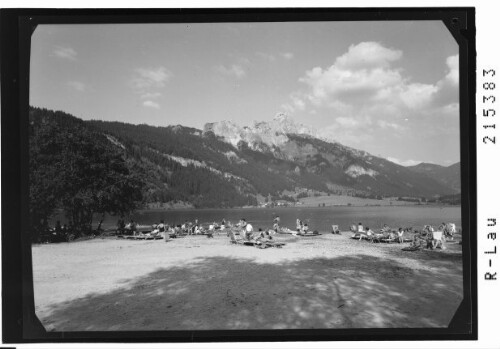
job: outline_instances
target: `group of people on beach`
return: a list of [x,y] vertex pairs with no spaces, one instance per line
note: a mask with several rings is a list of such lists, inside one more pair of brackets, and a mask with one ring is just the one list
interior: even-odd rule
[[[241,218],[235,225],[223,218],[220,223],[214,222],[210,223],[200,224],[196,218],[194,222],[186,221],[182,224],[177,224],[167,225],[163,220],[150,226],[152,230],[143,235],[149,236],[164,235],[167,240],[170,237],[174,238],[183,235],[206,235],[211,238],[216,231],[227,231],[227,235],[229,236],[227,229],[234,230],[236,234],[242,235],[246,240],[259,239],[272,239],[273,235],[279,232],[289,232],[294,235],[308,234],[309,230],[308,224],[297,218],[297,228],[295,232],[281,226],[281,220],[279,215],[274,215],[272,229],[264,230],[260,228],[256,232],[253,226],[245,218]],[[138,224],[133,220],[126,224],[123,219],[119,219],[117,223],[117,233],[125,235],[134,235],[138,234],[142,235],[138,228]]]
[[365,239],[371,241],[379,240],[383,239],[394,240],[400,243],[404,242],[403,241],[404,229],[400,226],[397,231],[392,229],[386,224],[384,224],[379,233],[376,233],[367,226],[363,228],[363,225],[360,221],[357,226],[351,226],[351,231],[355,233],[354,236],[360,240]]
[[[273,240],[273,235],[278,232],[279,226],[280,221],[279,216],[275,216],[273,220],[273,229],[263,230],[262,228],[258,228],[258,231],[254,231],[252,224],[248,222],[245,218],[241,218],[239,222],[235,225],[234,230],[238,232],[242,235],[244,240],[248,241],[252,241],[258,243],[269,242]],[[234,236],[235,233],[232,228],[228,233],[228,236]]]
[[[143,229],[139,229],[139,225],[131,219],[126,225],[123,219],[118,219],[116,232],[120,235],[138,235],[155,236],[160,235],[165,236],[165,239],[173,238],[186,235],[205,235],[212,237],[214,232],[217,230],[223,231],[228,227],[232,227],[231,222],[227,221],[223,218],[220,223],[214,222],[202,225],[196,218],[193,222],[187,220],[181,224],[166,224],[164,220],[161,220],[160,223],[155,223],[150,226],[148,225],[143,227]],[[145,233],[141,232],[143,231],[148,231]]]
[[309,228],[307,223],[305,223],[301,220],[297,218],[296,223],[296,232],[299,234],[306,234],[309,232]]
[[[420,230],[409,228],[404,228],[392,229],[385,223],[378,233],[373,232],[369,227],[363,227],[361,222],[356,225],[351,226],[351,231],[354,233],[352,237],[360,240],[360,241],[364,239],[372,242],[379,241],[395,241],[399,243],[410,242],[410,247],[419,248],[425,246],[428,248],[433,248],[440,247],[444,250],[444,242],[446,241],[446,237],[451,237],[452,240],[456,229],[455,223],[442,223],[436,231],[431,225],[426,225]],[[412,234],[411,238],[404,239],[405,233]]]

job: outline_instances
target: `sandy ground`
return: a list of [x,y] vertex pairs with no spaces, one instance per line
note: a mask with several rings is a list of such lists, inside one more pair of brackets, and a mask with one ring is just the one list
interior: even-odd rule
[[36,313],[48,331],[60,331],[252,329],[424,327],[447,327],[462,299],[462,267],[461,246],[456,243],[447,245],[447,250],[404,252],[400,244],[375,244],[353,240],[345,233],[340,236],[331,234],[314,237],[296,238],[282,235],[277,238],[286,243],[285,247],[264,249],[230,244],[225,234],[209,239],[203,236],[192,236],[169,241],[138,241],[107,239],[96,239],[82,242],[32,246]]

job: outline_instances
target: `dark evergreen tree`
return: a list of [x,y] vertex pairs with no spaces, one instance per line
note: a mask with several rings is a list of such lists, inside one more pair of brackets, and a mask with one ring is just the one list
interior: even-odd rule
[[91,131],[79,120],[63,113],[56,113],[42,109],[32,109],[30,115],[30,138],[29,142],[30,164],[30,223],[35,240],[38,233],[47,228],[47,221],[57,208],[63,209],[68,219],[73,234],[82,234],[90,232],[93,216],[98,213],[101,217],[106,213],[123,215],[137,208],[141,202],[143,184],[136,171],[131,171],[121,153],[101,134]]

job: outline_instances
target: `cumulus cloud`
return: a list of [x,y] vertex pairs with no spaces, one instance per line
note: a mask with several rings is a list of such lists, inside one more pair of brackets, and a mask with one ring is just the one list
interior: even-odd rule
[[150,88],[159,88],[164,87],[166,83],[170,80],[173,74],[163,66],[155,68],[137,68],[135,71],[135,76],[132,78],[131,83],[132,87],[138,90],[144,90]]
[[401,131],[406,129],[407,128],[403,126],[394,122],[388,122],[384,120],[378,120],[377,123],[378,126],[383,129],[388,129],[397,131]]
[[[411,77],[398,65],[404,53],[396,48],[386,47],[376,42],[363,42],[356,45],[351,45],[346,52],[333,59],[333,64],[324,67],[318,66],[306,70],[299,79],[300,88],[290,93],[286,102],[282,104],[282,110],[289,113],[297,113],[300,118],[300,111],[306,112],[308,117],[313,117],[323,124],[319,131],[322,137],[348,145],[377,153],[393,146],[394,141],[409,148],[421,149],[422,141],[435,141],[441,137],[451,139],[458,136],[459,129],[458,66],[458,55],[447,57],[442,75],[436,77],[435,82],[418,82],[418,76]],[[401,164],[408,165],[419,162],[415,160],[396,160]],[[315,115],[311,114],[309,110],[315,110]]]
[[84,92],[87,88],[86,84],[82,83],[84,82],[76,81],[69,81],[68,83],[67,81],[67,86],[68,86],[80,92]]
[[449,71],[445,78],[448,81],[452,84],[457,85],[458,85],[459,81],[459,55],[454,55],[456,56],[452,56],[448,57],[446,62],[449,69]]
[[365,69],[355,71],[340,69],[334,65],[325,70],[319,67],[314,68],[306,73],[299,81],[303,82],[310,86],[311,90],[309,96],[309,100],[316,104],[322,104],[331,100],[336,99],[349,102],[361,101],[365,103],[377,97],[378,92],[396,85],[402,81],[402,77],[398,71],[390,70],[379,68],[369,70]]
[[402,87],[399,97],[406,107],[413,109],[421,108],[429,105],[432,101],[438,89],[437,85],[416,83],[412,83]]
[[163,95],[159,92],[145,92],[147,93],[143,93],[140,97],[142,99],[155,99],[160,97]]
[[299,80],[306,85],[306,99],[316,106],[333,106],[340,103],[355,105],[359,108],[364,106],[385,105],[389,104],[402,111],[406,109],[413,110],[422,110],[423,108],[447,104],[458,100],[458,55],[449,57],[446,62],[448,70],[445,76],[434,84],[425,84],[411,81],[409,77],[403,76],[402,70],[391,66],[402,57],[402,51],[383,47],[380,43],[370,42],[364,42],[357,45],[350,46],[348,52],[336,58],[334,64],[327,68],[315,67],[307,71]]
[[159,104],[155,102],[150,100],[147,100],[143,102],[143,106],[156,109],[160,109],[160,105]]
[[161,91],[173,77],[173,73],[163,66],[157,66],[159,67],[147,68],[141,67],[134,70],[134,74],[130,80],[130,86],[134,92],[142,102],[142,105],[147,108],[160,109],[160,104],[152,100],[158,100],[162,95]]
[[56,46],[54,50],[53,51],[54,56],[63,59],[71,60],[75,61],[77,58],[77,53],[73,48],[69,47]]
[[377,68],[384,68],[389,66],[391,62],[398,60],[402,57],[402,51],[383,47],[380,43],[374,42],[363,42],[356,45],[351,45],[346,53],[337,58],[334,65],[337,69],[346,70],[370,69]]
[[304,110],[306,105],[306,104],[302,96],[296,94],[292,94],[291,97],[291,98],[293,105],[293,109]]
[[454,103],[458,101],[459,97],[459,60],[458,55],[447,57],[446,63],[448,71],[445,77],[439,81],[436,85],[438,89],[434,99],[434,103],[438,106],[442,106]]
[[402,160],[392,157],[387,157],[387,160],[402,166],[414,166],[419,164],[423,162],[424,161],[410,160],[412,159],[406,160]]
[[220,73],[227,76],[234,77],[240,79],[245,77],[246,76],[246,72],[242,66],[237,64],[232,64],[232,65],[228,67],[223,65],[216,66],[216,70]]

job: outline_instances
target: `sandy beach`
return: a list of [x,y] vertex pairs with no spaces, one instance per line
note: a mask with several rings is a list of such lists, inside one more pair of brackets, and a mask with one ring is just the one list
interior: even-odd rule
[[230,329],[388,328],[447,327],[463,297],[462,262],[461,246],[455,242],[447,244],[447,250],[402,251],[403,244],[387,244],[353,240],[346,233],[339,235],[324,234],[318,237],[294,237],[280,234],[277,239],[287,244],[283,248],[262,249],[232,244],[224,233],[209,239],[204,236],[190,236],[169,241],[134,241],[109,238],[70,243],[36,245],[32,247],[36,314],[48,331],[193,330]]

